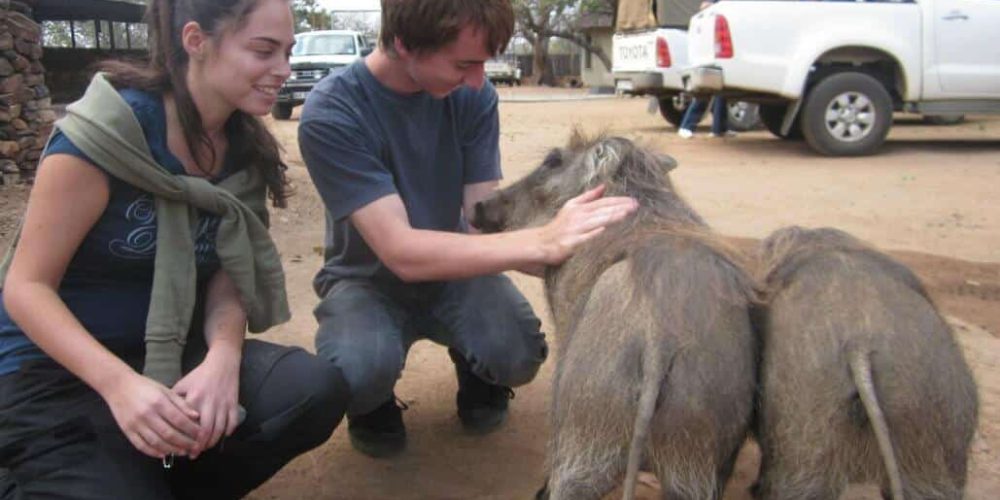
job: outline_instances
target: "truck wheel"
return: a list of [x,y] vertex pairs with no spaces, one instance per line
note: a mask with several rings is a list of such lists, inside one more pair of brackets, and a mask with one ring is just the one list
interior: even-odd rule
[[734,131],[743,132],[752,130],[760,126],[759,108],[757,104],[750,103],[742,101],[727,102],[728,114],[728,128]]
[[806,97],[802,113],[802,129],[805,139],[813,149],[822,154],[832,156],[856,156],[872,154],[882,145],[888,133],[892,120],[892,100],[884,86],[872,76],[857,72],[840,72],[827,77],[815,85]]
[[658,98],[660,115],[670,124],[675,127],[679,127],[687,110],[690,105],[690,100],[682,100],[679,96],[669,95]]
[[787,104],[763,104],[759,106],[759,117],[765,128],[775,136],[787,140],[802,140],[801,117],[801,112],[795,119],[788,133],[783,135],[781,131],[783,121],[789,105]]
[[287,120],[291,117],[293,108],[291,104],[276,103],[272,108],[271,113],[272,117],[278,120]]

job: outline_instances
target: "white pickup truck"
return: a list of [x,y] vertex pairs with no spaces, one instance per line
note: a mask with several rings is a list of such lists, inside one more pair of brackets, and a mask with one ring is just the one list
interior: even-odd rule
[[894,110],[939,117],[959,117],[964,114],[1000,112],[1000,0],[791,1],[723,0],[693,17],[689,26],[689,68],[684,71],[685,90],[697,94],[718,94],[761,103],[760,115],[768,129],[782,138],[805,138],[809,145],[822,154],[837,156],[872,154],[882,145],[891,125]]
[[632,95],[648,95],[657,99],[662,116],[672,125],[679,126],[689,100],[682,95],[683,87],[680,71],[687,66],[687,23],[693,13],[697,11],[697,0],[692,0],[678,6],[676,15],[668,15],[667,1],[657,2],[655,12],[651,0],[620,0],[615,33],[612,39],[612,72],[617,92]]
[[[682,79],[682,70],[688,67],[688,40],[687,25],[692,15],[698,11],[701,0],[620,0],[615,33],[612,40],[612,72],[617,92],[630,95],[647,95],[656,99],[659,110],[664,119],[675,127],[679,125],[690,102],[690,96],[685,94]],[[757,126],[759,122],[756,106],[743,102],[732,101],[729,105],[728,122],[730,129],[748,130]]]

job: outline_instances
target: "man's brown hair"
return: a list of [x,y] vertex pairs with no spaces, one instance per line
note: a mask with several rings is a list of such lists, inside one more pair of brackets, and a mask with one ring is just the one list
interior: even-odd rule
[[486,31],[486,50],[491,54],[501,53],[506,47],[513,33],[514,15],[510,0],[381,0],[382,10],[382,20],[380,36],[380,46],[391,54],[395,53],[394,42],[397,36],[406,49],[419,54],[432,52],[456,40],[461,29],[469,24]]

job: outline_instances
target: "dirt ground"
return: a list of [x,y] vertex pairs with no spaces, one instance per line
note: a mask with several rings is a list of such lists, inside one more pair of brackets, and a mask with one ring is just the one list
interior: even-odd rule
[[[648,114],[646,99],[610,97],[606,99],[500,103],[503,163],[508,180],[518,179],[542,159],[547,149],[564,143],[572,127],[623,135],[676,158],[681,166],[671,174],[681,192],[717,231],[748,247],[778,227],[791,224],[840,227],[889,251],[918,272],[951,322],[976,376],[980,392],[980,425],[973,444],[967,499],[1000,499],[1000,265],[1000,138],[1000,118],[973,117],[959,126],[931,127],[901,116],[879,156],[835,160],[816,156],[802,143],[781,141],[760,130],[729,139],[708,139],[706,129],[692,140],[680,140],[657,114]],[[455,378],[444,348],[422,341],[413,347],[396,393],[410,406],[404,415],[409,435],[409,449],[391,460],[373,460],[350,449],[344,422],[327,444],[299,458],[251,495],[251,499],[531,498],[544,476],[545,444],[548,432],[547,409],[553,361],[547,362],[535,382],[518,389],[507,424],[492,435],[477,437],[462,433],[454,410]],[[298,154],[294,120],[271,123],[284,145],[297,191],[289,209],[274,214],[274,235],[284,258],[294,319],[262,337],[312,349],[314,295],[309,284],[321,261],[323,211]],[[23,206],[25,187],[10,182],[0,188],[0,240],[7,241]],[[725,497],[730,500],[750,498],[745,489],[755,478],[758,457],[752,444],[745,449]],[[515,274],[514,278],[551,330],[539,280]],[[502,88],[502,98],[544,94],[555,98],[567,92],[528,88]],[[876,499],[873,488],[861,486],[847,492],[845,499]],[[655,484],[647,480],[640,489],[643,498],[656,498]]]

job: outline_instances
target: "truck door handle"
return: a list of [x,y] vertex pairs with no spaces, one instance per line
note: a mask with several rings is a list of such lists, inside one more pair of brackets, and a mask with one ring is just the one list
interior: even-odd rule
[[943,17],[943,20],[949,20],[947,21],[956,20],[968,20],[968,16],[960,12],[955,11],[950,13]]

